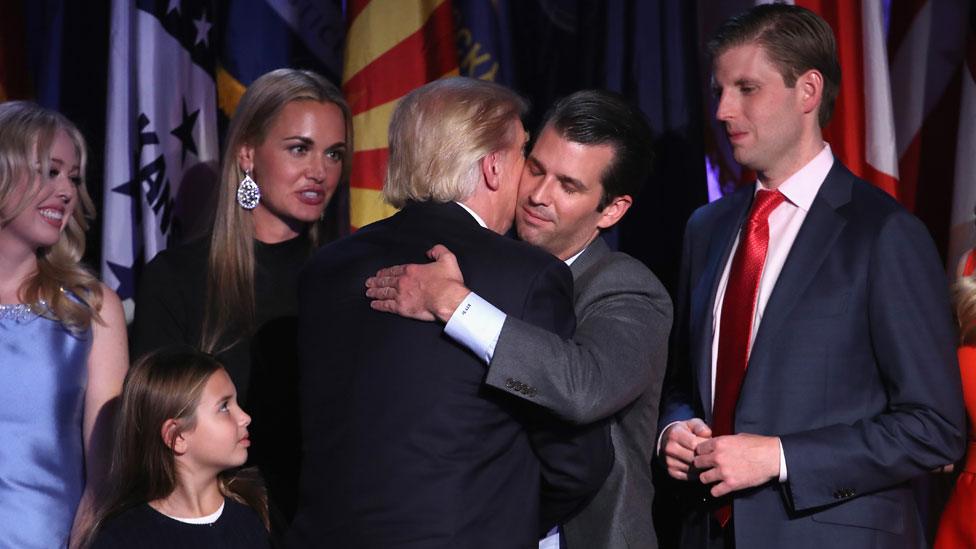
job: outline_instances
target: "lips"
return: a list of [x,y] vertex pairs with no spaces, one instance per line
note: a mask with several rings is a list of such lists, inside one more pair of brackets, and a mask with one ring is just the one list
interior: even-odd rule
[[322,204],[324,202],[325,196],[324,190],[319,187],[307,187],[300,190],[296,193],[300,201],[305,204],[315,206]]
[[251,443],[248,435],[247,434],[239,440],[239,444],[245,447],[249,447]]
[[748,134],[747,132],[743,131],[727,130],[727,134],[728,138],[731,143],[736,143],[743,140]]
[[541,209],[537,209],[529,206],[523,206],[522,211],[524,215],[522,220],[535,225],[539,225],[553,222],[553,221],[546,211]]
[[61,207],[51,206],[44,206],[38,209],[43,220],[55,227],[60,228],[62,225],[65,209]]

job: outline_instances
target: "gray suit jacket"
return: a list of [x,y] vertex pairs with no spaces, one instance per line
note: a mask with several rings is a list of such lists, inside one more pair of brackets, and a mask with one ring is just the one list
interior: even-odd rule
[[612,416],[611,435],[616,460],[608,478],[594,499],[562,529],[569,549],[628,548],[657,548],[657,542],[650,513],[654,494],[649,466],[653,456],[660,393],[666,365],[668,338],[672,320],[672,303],[664,287],[642,263],[623,253],[612,252],[601,238],[597,238],[571,266],[574,279],[574,304],[578,322],[575,337],[570,341],[511,317],[506,318],[487,373],[488,384],[535,403],[574,423],[589,423]]

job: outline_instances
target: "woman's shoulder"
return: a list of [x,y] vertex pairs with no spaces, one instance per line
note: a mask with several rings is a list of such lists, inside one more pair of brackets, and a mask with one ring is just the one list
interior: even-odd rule
[[146,267],[147,270],[163,268],[178,271],[206,264],[210,247],[210,240],[208,236],[202,236],[165,249],[156,254],[149,262]]
[[958,357],[961,367],[976,368],[976,346],[967,345],[959,346],[958,353]]

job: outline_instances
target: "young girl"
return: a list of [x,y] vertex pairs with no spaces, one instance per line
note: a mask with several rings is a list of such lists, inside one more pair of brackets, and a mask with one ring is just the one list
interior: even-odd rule
[[113,491],[96,515],[93,548],[249,548],[269,548],[266,501],[260,481],[244,472],[229,471],[243,464],[247,458],[249,416],[238,406],[235,388],[224,368],[212,357],[187,347],[170,347],[147,355],[133,366],[126,377],[122,395],[111,474]]

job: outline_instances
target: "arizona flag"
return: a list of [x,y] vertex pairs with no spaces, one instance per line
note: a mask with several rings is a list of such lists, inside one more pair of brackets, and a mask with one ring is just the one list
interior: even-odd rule
[[127,317],[131,319],[136,276],[142,265],[173,241],[181,238],[178,195],[181,187],[214,185],[218,156],[214,70],[214,40],[212,33],[215,10],[212,2],[183,0],[139,1],[115,0],[112,9],[104,198],[102,276],[104,282],[118,292],[125,306]]
[[354,154],[350,185],[350,223],[354,229],[391,215],[396,210],[384,202],[380,194],[386,171],[389,120],[398,100],[412,90],[436,79],[459,74],[451,0],[349,0],[347,7],[347,31],[343,77],[343,91],[352,111],[356,150]]

